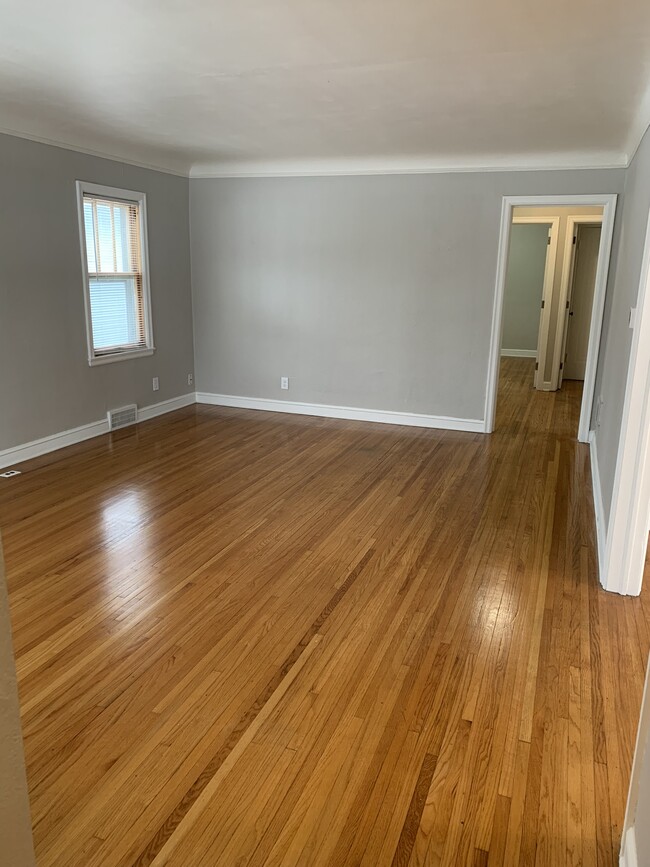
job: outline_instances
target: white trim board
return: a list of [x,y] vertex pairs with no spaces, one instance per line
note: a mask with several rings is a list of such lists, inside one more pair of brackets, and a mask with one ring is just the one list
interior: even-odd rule
[[85,147],[53,139],[0,126],[0,134],[38,143],[106,160],[161,173],[174,175],[180,177],[188,177],[187,160],[181,160],[184,168],[180,168],[181,162],[173,166],[171,162],[167,166],[138,159]]
[[464,162],[456,157],[441,157],[436,155],[426,158],[404,156],[396,157],[388,155],[356,159],[332,158],[328,159],[272,161],[217,161],[190,165],[187,157],[182,154],[170,157],[166,164],[152,163],[137,156],[112,153],[10,128],[0,126],[0,134],[22,139],[148,170],[183,177],[202,178],[308,177],[432,173],[539,171],[560,171],[628,168],[648,127],[647,110],[643,106],[631,127],[625,151],[582,152],[563,154],[542,154],[522,157],[514,155],[496,159],[491,155]]
[[620,867],[638,867],[638,856],[635,829],[637,821],[639,792],[642,772],[645,764],[648,759],[648,738],[650,727],[650,708],[649,695],[650,671],[646,670],[646,674],[633,756],[622,834],[620,857]]
[[631,125],[626,145],[626,152],[627,168],[631,164],[646,133],[650,127],[650,84],[648,84],[640,103],[635,117]]
[[108,432],[108,421],[104,419],[44,437],[33,441],[0,451],[0,468],[3,469],[80,442],[99,436]]
[[[93,422],[71,429],[53,434],[33,441],[0,451],[0,469],[6,468],[107,433],[109,432],[107,418]],[[142,408],[138,408],[138,422],[142,422],[195,403],[196,399],[194,392]]]
[[621,852],[619,863],[620,867],[639,867],[635,835],[635,827],[631,826],[625,834],[623,851]]
[[501,348],[500,353],[501,357],[517,357],[536,358],[537,354],[537,349],[513,349]]
[[183,177],[204,178],[302,177],[479,172],[554,171],[621,169],[628,168],[648,126],[644,112],[640,112],[629,134],[626,151],[578,152],[521,156],[511,155],[496,159],[493,155],[478,156],[473,162],[460,160],[456,157],[432,155],[428,158],[387,155],[356,159],[335,158],[306,160],[224,161],[190,164],[189,158],[183,154],[171,155],[165,163],[153,163],[141,158],[142,151],[138,147],[138,155],[117,154],[14,129],[0,126],[1,134],[152,171]]
[[196,396],[194,391],[186,394],[147,406],[138,408],[138,422],[144,422],[164,414],[181,409],[196,403]]
[[240,178],[341,176],[403,174],[424,174],[480,172],[559,171],[590,169],[625,169],[629,164],[625,153],[612,151],[595,152],[519,155],[514,154],[497,157],[493,155],[477,155],[474,159],[460,158],[455,155],[432,155],[421,157],[404,155],[351,158],[316,158],[310,159],[217,161],[193,164],[189,174],[191,178]]
[[503,196],[491,332],[490,353],[488,362],[486,396],[484,417],[486,432],[493,432],[495,422],[503,316],[503,305],[510,235],[514,208],[518,206],[534,207],[539,206],[598,206],[603,208],[601,236],[592,313],[589,344],[578,433],[578,441],[588,443],[596,374],[608,273],[609,269],[617,194],[595,195],[519,196]]
[[597,451],[596,439],[593,430],[589,436],[590,452],[590,462],[596,534],[596,541],[599,577],[603,575],[607,525],[605,519]]
[[198,404],[204,404],[285,413],[390,424],[479,433],[484,432],[484,421],[480,420],[428,415],[397,411],[390,411],[318,404],[279,400],[197,392],[196,399]]
[[601,582],[606,589],[624,594],[637,595],[641,592],[650,521],[650,215],[648,220],[628,370],[608,528],[604,566]]

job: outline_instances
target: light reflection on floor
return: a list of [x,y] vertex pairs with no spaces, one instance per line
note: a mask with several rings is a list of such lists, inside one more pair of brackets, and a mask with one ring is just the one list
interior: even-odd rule
[[113,576],[120,584],[124,584],[125,572],[131,565],[135,571],[138,563],[147,558],[151,551],[151,539],[147,528],[149,511],[147,494],[139,490],[129,489],[117,491],[101,505],[101,524],[108,584]]

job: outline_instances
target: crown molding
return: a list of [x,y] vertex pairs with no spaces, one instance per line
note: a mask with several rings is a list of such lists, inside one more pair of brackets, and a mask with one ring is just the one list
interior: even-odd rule
[[320,160],[218,162],[195,164],[190,171],[190,178],[232,178],[289,177],[452,173],[532,171],[555,171],[562,170],[627,168],[628,162],[624,152],[594,152],[596,153],[539,155],[524,158],[515,156],[499,158],[485,157],[474,160],[435,157],[417,158],[412,157]]
[[164,165],[149,162],[114,153],[92,149],[7,128],[0,127],[0,134],[7,135],[140,168],[181,177],[199,178],[221,178],[308,177],[503,172],[586,170],[627,168],[648,126],[648,121],[642,122],[641,117],[650,117],[650,90],[648,90],[648,112],[639,111],[633,133],[629,138],[627,153],[610,151],[600,152],[497,157],[483,156],[476,159],[432,156],[426,157],[376,157],[345,159],[340,158],[305,160],[221,161],[193,164],[190,169],[180,167],[186,163],[180,160]]
[[639,108],[632,123],[628,137],[626,150],[627,154],[627,165],[630,165],[646,133],[650,127],[650,85],[649,85],[640,103]]
[[149,170],[182,177],[189,177],[188,168],[180,169],[181,161],[173,165],[161,165],[131,158],[127,156],[86,148],[57,140],[18,131],[0,126],[0,134],[14,137],[95,157]]

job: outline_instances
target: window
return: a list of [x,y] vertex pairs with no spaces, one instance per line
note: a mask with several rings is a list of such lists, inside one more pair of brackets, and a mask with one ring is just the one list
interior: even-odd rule
[[154,350],[152,335],[147,259],[145,194],[100,186],[78,181],[77,185],[89,361],[91,365],[151,354]]

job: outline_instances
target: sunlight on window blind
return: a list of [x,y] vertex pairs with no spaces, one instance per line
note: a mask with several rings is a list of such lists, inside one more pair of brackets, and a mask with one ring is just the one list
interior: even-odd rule
[[92,329],[93,347],[97,354],[146,346],[142,276],[139,207],[136,203],[113,201],[84,194],[83,209]]

